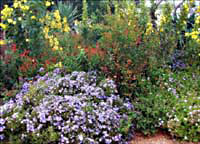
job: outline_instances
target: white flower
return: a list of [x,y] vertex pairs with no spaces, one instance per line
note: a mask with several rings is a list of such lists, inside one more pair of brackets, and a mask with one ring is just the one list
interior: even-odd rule
[[78,137],[80,141],[83,141],[83,136],[80,134]]

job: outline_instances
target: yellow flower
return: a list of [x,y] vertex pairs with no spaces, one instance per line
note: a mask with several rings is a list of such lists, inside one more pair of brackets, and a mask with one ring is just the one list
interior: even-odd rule
[[51,4],[54,5],[54,2],[52,0]]
[[13,11],[13,8],[9,8],[8,5],[3,6],[6,7],[2,10],[1,11],[1,16],[2,14],[1,19],[4,20],[11,16]]
[[197,16],[195,20],[195,24],[200,24],[200,16]]
[[58,46],[59,44],[59,40],[58,42],[57,38],[54,38],[55,45]]
[[55,66],[55,67],[59,67],[59,68],[63,67],[62,62],[58,62]]
[[46,7],[52,6],[50,5],[52,4],[48,1],[45,2]]
[[5,45],[5,41],[4,40],[0,40],[0,45]]
[[79,23],[78,19],[77,21],[76,19],[74,22],[75,25],[78,25]]
[[27,11],[31,8],[30,7],[25,5],[26,6],[21,6],[22,11]]
[[152,23],[148,22],[150,23],[147,23],[146,35],[151,34],[149,33],[153,32],[153,27]]
[[61,19],[61,17],[59,11],[60,10],[55,10],[54,15],[54,16],[57,22],[58,20],[58,23]]
[[14,2],[13,6],[14,8],[18,8],[19,6],[18,2]]
[[58,50],[60,48],[57,46],[55,46],[51,49],[54,51]]
[[18,17],[18,20],[21,21],[23,19],[20,17]]
[[200,13],[200,7],[199,5],[196,11],[196,13]]
[[62,24],[59,22],[58,24],[57,22],[56,28],[61,29],[62,28]]
[[11,19],[7,19],[8,23],[13,23],[13,20]]
[[14,26],[16,23],[16,21],[13,21]]
[[28,42],[31,40],[27,39],[24,41]]
[[191,35],[192,39],[195,39],[195,41],[198,37],[198,35]]
[[36,16],[31,16],[32,21],[34,19],[36,19]]
[[4,31],[7,27],[7,25],[2,23],[0,23],[0,28],[1,26],[3,30],[4,28]]
[[69,32],[70,30],[70,29],[68,25],[64,25],[63,33],[64,32]]
[[186,32],[185,35],[186,37],[190,36],[190,33]]
[[186,2],[183,6],[186,12],[189,12],[189,7],[187,3]]
[[46,25],[43,30],[43,32],[48,34],[49,33],[49,29]]
[[193,31],[191,34],[192,39],[193,39],[197,40],[199,33],[198,31]]

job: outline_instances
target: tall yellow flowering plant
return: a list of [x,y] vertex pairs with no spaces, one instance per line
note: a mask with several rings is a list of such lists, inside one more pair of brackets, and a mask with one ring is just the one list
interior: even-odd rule
[[7,43],[16,43],[18,49],[21,51],[27,50],[27,49],[31,51],[31,54],[36,56],[42,52],[43,51],[44,51],[46,46],[50,47],[53,50],[62,50],[62,49],[59,45],[59,41],[55,33],[59,32],[64,33],[68,33],[70,29],[67,22],[67,18],[61,18],[59,11],[55,9],[56,10],[52,11],[48,10],[53,8],[54,2],[50,0],[15,0],[12,6],[5,5],[3,11],[2,9],[1,15],[2,23],[1,21],[0,26],[5,32],[6,30],[6,37]]

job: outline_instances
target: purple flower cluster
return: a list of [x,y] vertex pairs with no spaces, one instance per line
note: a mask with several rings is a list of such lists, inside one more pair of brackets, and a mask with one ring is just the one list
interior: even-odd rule
[[[108,144],[116,143],[121,144],[127,144],[126,136],[120,133],[119,130],[122,120],[126,120],[128,117],[128,112],[133,111],[133,106],[128,99],[124,100],[117,94],[116,85],[112,80],[107,79],[97,84],[97,79],[96,74],[92,72],[73,72],[70,74],[65,74],[59,69],[57,69],[52,72],[48,73],[43,76],[37,76],[37,80],[31,83],[24,83],[21,92],[17,94],[16,99],[12,100],[0,107],[0,140],[3,140],[7,133],[8,138],[8,133],[15,130],[16,127],[22,130],[19,134],[19,138],[23,144],[27,138],[31,142],[33,135],[33,133],[37,140],[44,138],[51,129],[51,135],[56,132],[55,137],[49,138],[50,140],[46,143],[53,142],[64,144],[70,143],[95,144],[103,143]],[[13,122],[16,124],[12,126]],[[123,108],[123,114],[121,111]]]

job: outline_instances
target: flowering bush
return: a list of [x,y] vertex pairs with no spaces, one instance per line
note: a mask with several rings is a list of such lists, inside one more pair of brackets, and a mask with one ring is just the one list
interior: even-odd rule
[[[1,141],[9,141],[17,143],[93,143],[104,143],[108,144],[115,143],[126,143],[127,139],[126,132],[128,132],[134,127],[126,122],[130,120],[130,112],[133,111],[133,106],[128,99],[123,100],[117,93],[116,86],[114,82],[108,79],[98,82],[95,72],[77,72],[75,71],[70,74],[66,73],[62,70],[58,68],[51,72],[47,73],[43,76],[37,76],[33,82],[25,82],[21,91],[17,94],[15,99],[11,100],[0,107],[0,137]],[[39,71],[42,72],[43,68]]]
[[165,69],[163,69],[159,68],[161,69],[152,70],[147,73],[148,77],[143,76],[139,78],[137,85],[137,87],[135,90],[135,98],[133,102],[136,112],[137,110],[137,115],[135,119],[135,126],[137,130],[141,131],[146,135],[148,135],[153,134],[157,132],[158,128],[162,128],[164,123],[168,120],[167,115],[168,112],[170,112],[176,102],[175,96],[170,92],[167,91],[168,87],[167,83],[170,76],[170,73]]
[[182,72],[177,75],[172,74],[169,80],[170,80],[168,84],[168,89],[176,98],[176,102],[172,109],[167,114],[168,120],[166,125],[169,131],[173,136],[186,140],[190,141],[199,142],[200,138],[200,81],[199,72],[190,72],[188,73]]

